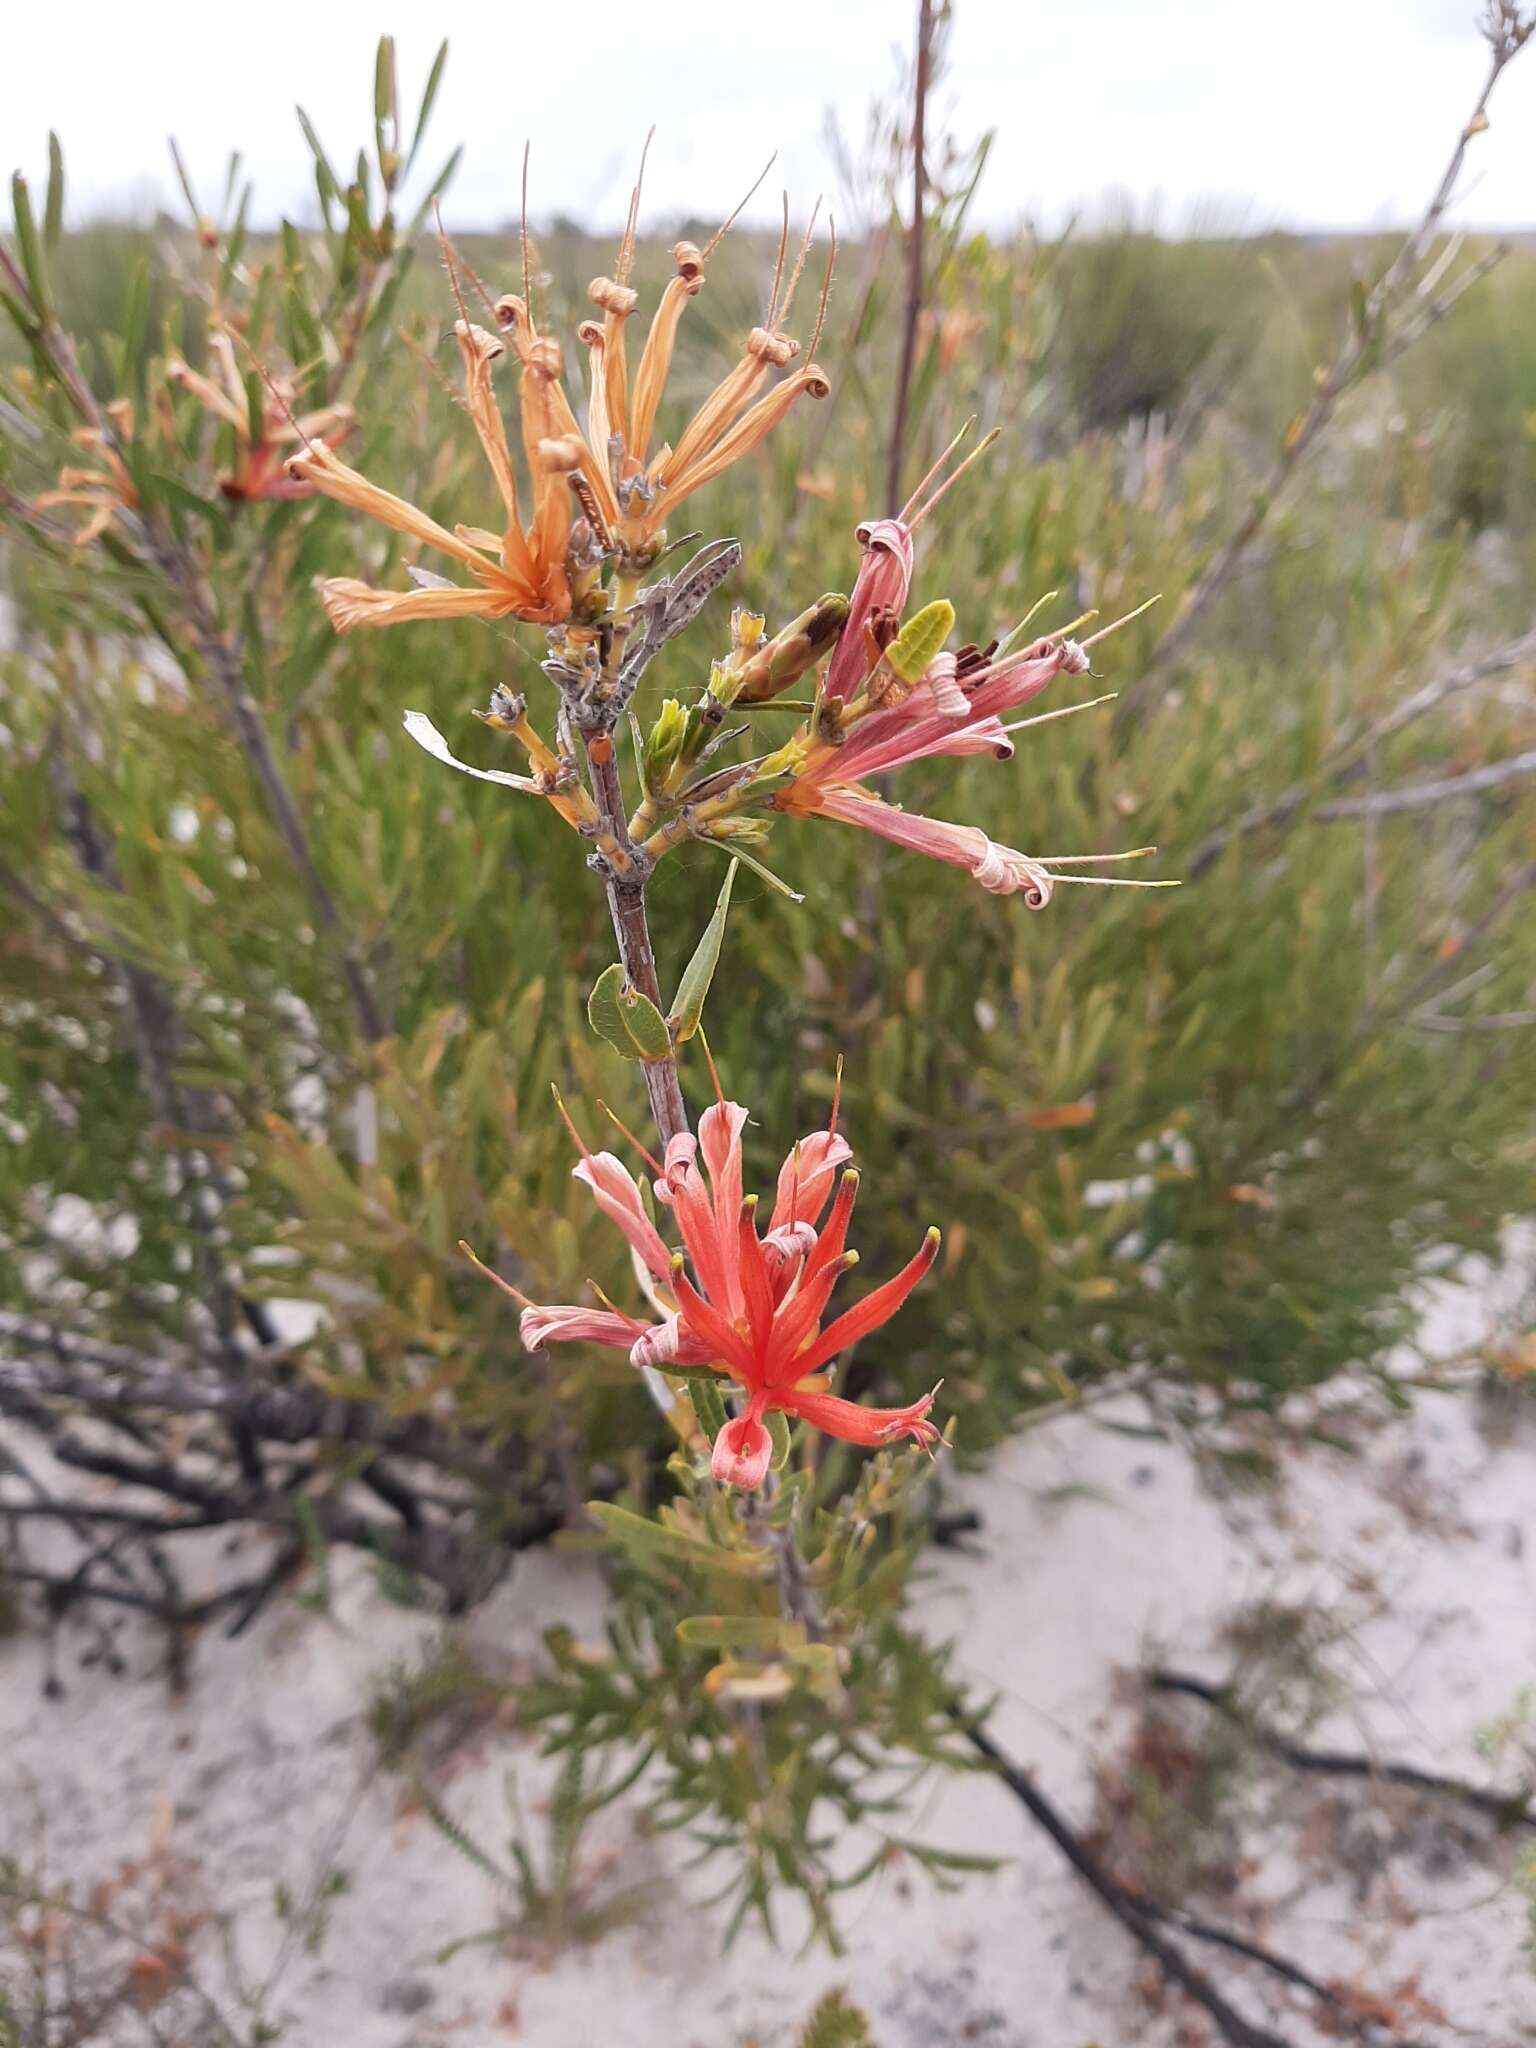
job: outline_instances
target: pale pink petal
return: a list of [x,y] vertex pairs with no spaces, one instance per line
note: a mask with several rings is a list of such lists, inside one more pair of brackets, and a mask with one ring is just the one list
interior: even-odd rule
[[763,1241],[763,1251],[776,1253],[784,1261],[806,1257],[816,1247],[817,1231],[814,1222],[798,1221],[771,1230]]
[[669,1365],[710,1364],[714,1355],[709,1346],[685,1331],[679,1314],[674,1312],[659,1323],[644,1327],[634,1341],[630,1351],[630,1361],[636,1368],[659,1367],[664,1370]]
[[905,606],[913,568],[913,545],[909,529],[898,519],[882,519],[862,524],[855,533],[864,553],[851,596],[849,615],[828,669],[824,695],[833,702],[855,695],[870,666],[864,630],[873,610],[880,605],[900,613]]
[[572,1306],[548,1306],[530,1305],[521,1312],[519,1328],[523,1343],[530,1352],[538,1352],[549,1342],[591,1342],[629,1350],[645,1327],[637,1320],[618,1311]]
[[990,840],[979,828],[912,815],[857,789],[833,789],[819,796],[817,814],[854,824],[911,850],[969,870],[982,886],[997,894],[1021,893],[1028,908],[1042,909],[1050,902],[1053,878],[1047,869],[1023,853]]
[[956,679],[957,655],[945,649],[936,656],[923,677],[931,696],[934,709],[939,715],[949,719],[966,719],[971,716],[970,699]]
[[698,1140],[693,1133],[685,1131],[676,1134],[668,1141],[663,1158],[663,1177],[652,1184],[657,1200],[670,1205],[676,1189],[688,1168],[693,1164],[698,1148]]
[[717,1482],[750,1490],[760,1487],[767,1473],[772,1455],[772,1439],[764,1423],[748,1413],[731,1421],[717,1434],[711,1460],[711,1474]]
[[770,1232],[777,1232],[791,1225],[816,1222],[830,1194],[835,1172],[853,1155],[847,1140],[837,1133],[819,1130],[802,1139],[786,1158],[778,1179],[775,1205],[770,1222]]
[[988,840],[986,855],[972,870],[976,880],[991,893],[1003,895],[1022,894],[1028,907],[1042,910],[1050,902],[1055,878],[1048,869],[1020,851]]
[[1014,745],[996,714],[971,718],[962,725],[937,715],[905,719],[898,713],[878,715],[856,725],[844,745],[826,758],[825,779],[849,782],[892,770],[926,757],[959,757],[988,753],[1004,761],[1013,755]]
[[670,1275],[670,1253],[646,1213],[639,1187],[621,1161],[613,1153],[586,1154],[573,1171],[575,1177],[590,1187],[602,1212],[618,1225],[653,1275],[664,1280]]
[[714,1196],[717,1225],[722,1233],[735,1230],[743,1197],[741,1139],[750,1112],[737,1103],[721,1102],[708,1109],[699,1120],[699,1146],[709,1173]]
[[791,1223],[768,1234],[763,1241],[762,1252],[775,1308],[781,1304],[802,1275],[805,1260],[814,1252],[818,1239],[817,1229],[811,1221]]
[[1038,695],[1060,672],[1080,673],[1067,649],[1078,655],[1075,643],[1041,640],[992,664],[977,675],[969,679],[972,716],[998,714],[1016,709]]

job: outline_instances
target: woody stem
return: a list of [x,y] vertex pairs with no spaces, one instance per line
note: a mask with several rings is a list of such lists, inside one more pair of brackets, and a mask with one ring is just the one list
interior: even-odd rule
[[[626,805],[610,732],[583,730],[590,783],[605,841],[612,844],[613,854],[604,856],[601,870],[620,957],[628,982],[664,1012],[648,923],[645,896],[649,863],[636,857],[626,822]],[[663,1145],[690,1129],[674,1055],[670,1052],[662,1059],[642,1063],[653,1121]]]

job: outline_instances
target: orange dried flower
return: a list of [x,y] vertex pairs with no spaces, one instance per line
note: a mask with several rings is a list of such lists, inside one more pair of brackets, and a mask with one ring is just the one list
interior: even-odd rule
[[[614,559],[622,576],[640,575],[660,551],[667,517],[689,495],[757,447],[804,391],[825,397],[831,385],[813,360],[791,370],[800,350],[782,328],[810,242],[809,230],[783,296],[784,238],[766,322],[749,334],[741,360],[705,400],[675,445],[649,449],[683,308],[704,287],[706,262],[730,221],[704,250],[683,241],[674,248],[675,273],[662,295],[630,387],[624,328],[639,300],[628,282],[635,246],[637,185],[613,278],[594,279],[587,295],[604,317],[584,323],[578,335],[588,352],[590,376],[586,423],[579,421],[565,389],[561,345],[538,328],[531,300],[525,230],[523,292],[486,301],[501,332],[493,333],[467,319],[456,252],[442,242],[460,313],[454,330],[464,366],[464,404],[497,485],[505,520],[499,534],[460,524],[450,532],[416,507],[373,484],[319,443],[290,457],[289,475],[460,562],[472,580],[468,585],[437,581],[412,591],[383,592],[350,577],[322,583],[322,599],[337,630],[423,618],[512,617],[552,626],[568,620],[605,559]],[[526,514],[492,375],[510,347],[521,369],[518,403],[523,457],[532,499]],[[819,337],[827,299],[825,287],[810,351]],[[765,390],[775,368],[789,373]]]

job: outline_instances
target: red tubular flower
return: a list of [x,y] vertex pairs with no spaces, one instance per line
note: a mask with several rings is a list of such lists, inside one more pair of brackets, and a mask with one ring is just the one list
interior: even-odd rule
[[912,574],[914,556],[911,529],[900,519],[886,518],[862,523],[855,531],[864,556],[850,598],[849,615],[826,675],[824,694],[828,700],[840,702],[854,696],[879,658],[866,644],[865,629],[877,607],[899,615],[905,606]]
[[701,1117],[698,1134],[673,1138],[653,1188],[658,1203],[672,1212],[684,1249],[670,1254],[646,1216],[639,1187],[613,1154],[585,1154],[576,1172],[623,1231],[640,1261],[666,1287],[650,1287],[661,1320],[644,1324],[617,1311],[523,1304],[521,1332],[529,1350],[550,1342],[591,1341],[627,1350],[637,1367],[710,1366],[743,1389],[747,1405],[717,1435],[711,1472],[719,1482],[752,1489],[762,1484],[772,1453],[764,1414],[778,1411],[853,1443],[876,1448],[907,1435],[926,1448],[940,1440],[930,1416],[933,1393],[898,1409],[867,1408],[828,1393],[825,1371],[837,1355],[890,1320],[932,1266],[941,1239],[934,1229],[902,1271],[827,1325],[822,1321],[836,1282],[857,1260],[844,1246],[859,1183],[856,1171],[837,1172],[852,1155],[834,1124],[800,1141],[783,1162],[767,1232],[759,1234],[756,1196],[742,1197],[741,1139],[748,1111],[723,1101]]
[[790,816],[829,818],[871,831],[903,847],[966,869],[989,892],[1020,895],[1030,908],[1045,908],[1057,883],[1104,887],[1166,887],[1174,884],[1057,871],[1139,858],[1152,848],[1120,853],[1035,857],[994,841],[978,827],[910,815],[878,793],[868,781],[925,758],[985,754],[1010,758],[1014,731],[1093,708],[1103,697],[1005,724],[1002,715],[1029,703],[1058,676],[1089,673],[1088,648],[1112,626],[1081,645],[1059,632],[999,655],[995,640],[986,650],[934,651],[921,675],[891,660],[913,572],[913,534],[991,442],[990,434],[940,482],[940,476],[969,430],[968,422],[937,460],[897,517],[864,522],[855,531],[863,552],[845,626],[818,690],[815,717],[763,765],[764,777],[773,779],[772,808]]

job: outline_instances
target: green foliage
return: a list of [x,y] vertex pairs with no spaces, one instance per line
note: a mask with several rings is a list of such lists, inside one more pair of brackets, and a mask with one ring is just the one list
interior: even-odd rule
[[683,1044],[699,1030],[704,1006],[720,960],[732,890],[739,864],[738,860],[731,860],[715,906],[694,953],[678,985],[668,1021],[676,1044]]
[[602,1810],[632,1788],[641,1766],[634,1766],[619,1776],[603,1779],[578,1751],[563,1756],[546,1803],[541,1842],[524,1817],[513,1781],[507,1781],[511,1826],[505,1858],[498,1857],[418,1778],[412,1794],[445,1842],[498,1887],[506,1900],[506,1919],[491,1929],[455,1939],[438,1953],[438,1962],[446,1963],[466,1947],[494,1943],[554,1945],[595,1941],[651,1903],[647,1888],[636,1886],[614,1891],[591,1888],[584,1866],[583,1850],[591,1823]]
[[796,1897],[810,1934],[838,1949],[838,1896],[890,1863],[908,1859],[941,1886],[978,1862],[906,1837],[900,1820],[915,1787],[933,1767],[969,1768],[953,1712],[956,1695],[944,1654],[922,1643],[901,1623],[900,1600],[922,1530],[913,1512],[930,1465],[916,1453],[884,1452],[855,1461],[837,1445],[817,1468],[794,1461],[764,1498],[743,1497],[708,1480],[706,1447],[674,1456],[668,1469],[680,1492],[654,1519],[614,1506],[592,1508],[614,1550],[619,1603],[600,1652],[558,1629],[546,1636],[553,1671],[528,1689],[521,1710],[555,1756],[634,1752],[645,1777],[654,1826],[687,1833],[704,1865],[726,1865],[715,1899],[725,1905],[728,1940],[750,1918],[777,1935],[785,1895]]
[[867,2018],[839,1990],[833,1989],[819,2001],[799,2039],[798,2048],[877,2048]]
[[[187,230],[61,229],[58,198],[17,208],[21,268],[74,331],[91,390],[135,405],[120,437],[129,484],[196,572],[177,600],[111,526],[94,548],[9,520],[3,572],[16,639],[0,651],[0,884],[8,914],[0,1008],[0,1303],[139,1347],[206,1335],[210,1242],[249,1300],[306,1303],[319,1318],[292,1361],[303,1381],[391,1417],[457,1421],[583,1489],[596,1466],[630,1490],[594,1511],[614,1560],[616,1603],[605,1651],[561,1639],[529,1709],[560,1756],[643,1758],[662,1818],[728,1862],[732,1925],[797,1891],[829,1940],[837,1891],[896,1855],[949,1867],[902,1833],[900,1796],[915,1772],[957,1758],[945,1664],[899,1618],[919,1531],[906,1518],[907,1460],[793,1450],[757,1520],[710,1487],[697,1446],[663,1465],[666,1427],[620,1354],[562,1345],[529,1359],[504,1303],[457,1254],[461,1236],[538,1299],[574,1301],[587,1278],[638,1308],[628,1263],[580,1186],[547,1090],[641,1121],[640,1056],[663,1050],[668,1023],[624,985],[584,852],[541,802],[446,776],[398,727],[409,703],[450,733],[505,675],[537,692],[538,635],[474,622],[334,636],[310,588],[324,574],[403,582],[404,546],[325,501],[232,496],[236,431],[163,378],[173,356],[205,373],[216,319],[314,401],[357,405],[356,464],[448,525],[495,516],[462,420],[422,371],[452,313],[418,248],[420,147],[442,53],[411,122],[389,45],[379,48],[371,154],[350,178],[306,122],[323,225],[256,235],[238,169]],[[1057,854],[1156,842],[1169,896],[1063,886],[1041,916],[838,824],[784,820],[722,880],[716,851],[688,844],[659,863],[650,894],[678,1043],[691,1045],[708,991],[710,1047],[729,1093],[752,1106],[747,1185],[767,1186],[792,1136],[821,1121],[844,1055],[844,1122],[866,1175],[859,1230],[866,1271],[894,1271],[930,1219],[945,1229],[945,1260],[893,1327],[844,1366],[841,1393],[914,1397],[941,1377],[960,1455],[983,1451],[1035,1409],[1130,1368],[1158,1374],[1170,1427],[1265,1413],[1411,1334],[1413,1283],[1499,1241],[1504,1217],[1528,1202],[1536,1068],[1516,1033],[1420,1027],[1431,998],[1472,1027],[1529,1006],[1536,933],[1502,893],[1536,851],[1519,786],[1369,825],[1261,815],[1314,786],[1415,688],[1531,622],[1536,259],[1523,252],[1358,398],[1173,672],[1154,717],[1127,724],[1095,711],[1017,736],[1017,759],[924,762],[903,774],[900,801]],[[910,476],[978,409],[1005,435],[924,528],[909,633],[987,641],[1055,591],[1033,631],[1190,589],[1349,316],[1351,251],[1101,234],[1046,248],[967,231],[976,162],[935,154],[934,294],[913,389]],[[734,627],[721,599],[648,670],[635,708],[652,787],[703,751],[702,698],[740,709],[756,752],[782,744],[783,690],[831,645],[858,562],[853,526],[881,506],[898,266],[834,304],[823,354],[839,389],[695,501],[712,532],[742,536]],[[0,481],[21,502],[90,464],[25,309],[0,351]],[[1404,785],[1531,746],[1530,694],[1491,685],[1365,750],[1370,786]],[[686,313],[658,440],[737,352],[770,250],[738,232]],[[574,231],[541,237],[552,330],[567,332],[609,256]],[[240,727],[244,699],[282,767],[336,919],[321,918]],[[398,1676],[373,1710],[385,1752],[404,1756],[464,1674]],[[1159,631],[1155,613],[1093,650],[1110,688],[1136,677]],[[470,237],[466,254],[494,290],[518,268],[508,238]],[[787,1616],[779,1538],[792,1529],[812,1577]],[[479,1510],[490,1541],[517,1505],[491,1484]],[[710,1431],[725,1419],[717,1388],[689,1382]],[[375,993],[382,1031],[359,1018],[356,975]],[[683,1075],[697,1106],[713,1091],[692,1052]]]
[[665,1057],[671,1044],[667,1023],[653,1002],[628,982],[622,967],[617,962],[604,971],[593,986],[586,1008],[591,1029],[625,1059],[657,1060]]
[[397,1770],[419,1760],[424,1744],[457,1741],[467,1729],[496,1716],[508,1697],[508,1688],[489,1675],[456,1637],[446,1634],[414,1662],[391,1665],[374,1680],[365,1717],[382,1766]]

